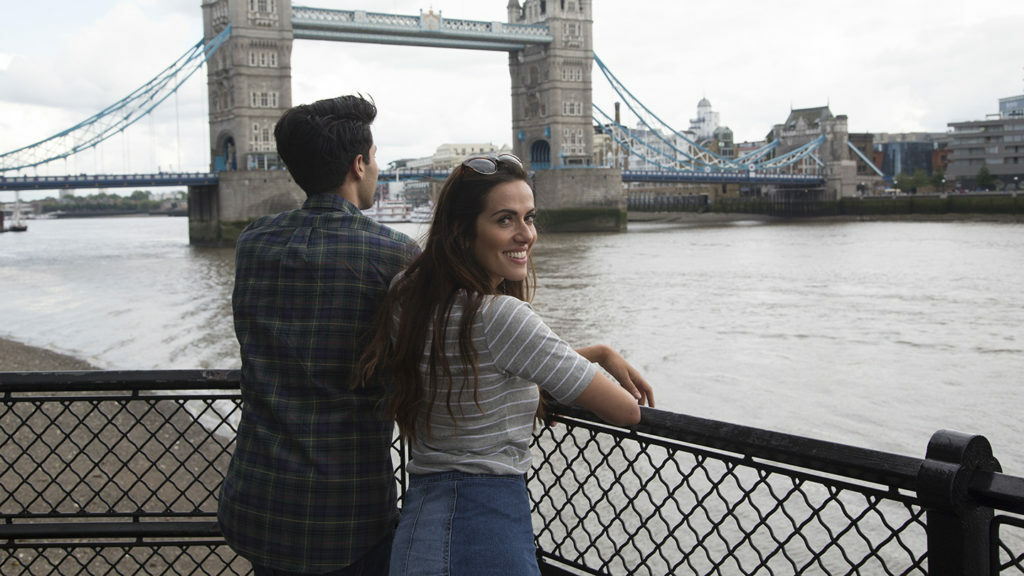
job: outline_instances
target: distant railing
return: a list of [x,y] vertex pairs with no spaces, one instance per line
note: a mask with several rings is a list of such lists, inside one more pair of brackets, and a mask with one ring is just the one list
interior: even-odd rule
[[292,6],[291,26],[295,39],[349,41],[392,44],[507,51],[516,52],[531,46],[551,44],[554,40],[546,24],[525,24],[448,19],[432,11],[418,15],[403,15],[369,12],[361,10],[340,10]]
[[[942,431],[933,436],[925,459],[895,455],[645,408],[642,421],[633,431],[605,426],[582,410],[557,406],[557,424],[536,433],[534,467],[528,479],[542,570],[545,574],[1024,574],[1024,479],[1001,473],[984,437]],[[251,567],[225,545],[215,523],[217,492],[233,447],[235,422],[240,406],[237,371],[0,373],[0,574],[247,574]],[[395,443],[396,483],[405,485],[401,445]]]
[[35,190],[91,188],[117,188],[141,186],[153,187],[160,186],[169,186],[216,185],[219,178],[216,173],[160,172],[148,174],[91,174],[44,176],[0,176],[0,190]]

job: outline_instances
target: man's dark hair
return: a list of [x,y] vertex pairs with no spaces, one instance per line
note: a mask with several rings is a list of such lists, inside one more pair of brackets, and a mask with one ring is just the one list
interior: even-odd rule
[[370,127],[376,116],[377,110],[373,102],[358,95],[348,95],[319,101],[310,104],[296,106],[285,111],[276,124],[274,133],[278,152],[295,181],[309,196],[326,192],[332,192],[341,186],[355,158],[361,153],[368,163],[373,139]]

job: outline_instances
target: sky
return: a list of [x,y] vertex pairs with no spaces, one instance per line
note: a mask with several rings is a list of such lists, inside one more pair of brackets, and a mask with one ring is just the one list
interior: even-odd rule
[[[998,111],[998,98],[1024,93],[1024,3],[1020,0],[733,0],[729,2],[593,0],[594,52],[638,99],[676,130],[687,129],[701,98],[707,98],[737,141],[759,140],[792,109],[829,105],[834,114],[847,114],[850,132],[945,132],[949,122],[976,120]],[[129,94],[181,56],[202,37],[201,0],[5,0],[0,28],[0,154],[42,140],[76,124]],[[296,40],[292,52],[293,104],[354,92],[371,95],[380,109],[374,130],[381,167],[396,159],[429,156],[442,143],[462,142],[512,144],[511,105],[507,54],[498,52]],[[207,170],[210,162],[205,67],[146,119],[104,143],[98,151],[82,153],[21,174],[106,173]],[[507,0],[297,0],[296,5],[413,15],[432,9],[449,18],[505,22]],[[595,65],[593,73],[593,102],[610,113],[617,97]]]

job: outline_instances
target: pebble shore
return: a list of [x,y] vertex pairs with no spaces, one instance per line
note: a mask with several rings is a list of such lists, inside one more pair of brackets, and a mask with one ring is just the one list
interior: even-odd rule
[[0,372],[45,371],[69,371],[96,370],[99,369],[85,361],[74,357],[44,349],[30,346],[11,340],[0,338]]

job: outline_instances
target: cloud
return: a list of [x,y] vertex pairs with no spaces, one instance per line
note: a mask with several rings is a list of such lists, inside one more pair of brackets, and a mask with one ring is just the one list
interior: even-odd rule
[[[121,3],[94,21],[60,39],[57,55],[14,54],[0,86],[0,97],[3,101],[76,108],[87,114],[94,113],[122,98],[164,69],[192,44],[201,39],[201,31],[195,31],[194,22],[173,13],[157,19],[132,3]],[[184,44],[182,39],[190,37],[192,41]]]
[[[1021,93],[1022,70],[1011,58],[1022,49],[1015,25],[1024,19],[1024,4],[1016,0],[905,0],[864,0],[854,8],[837,0],[790,0],[784,8],[759,0],[735,0],[729,5],[651,0],[640,5],[604,0],[594,3],[594,50],[635,96],[675,128],[686,129],[700,99],[707,96],[738,140],[760,139],[793,108],[830,104],[836,114],[848,114],[851,132],[945,131],[947,122],[976,119],[996,110],[996,98]],[[195,0],[98,0],[88,3],[17,3],[11,22],[47,22],[46,43],[30,24],[0,39],[0,151],[53,134],[115,102],[165,68],[202,36],[202,13]],[[426,156],[445,142],[512,143],[510,81],[505,53],[296,40],[292,60],[293,104],[357,91],[373,95],[381,110],[375,126],[382,165],[397,158]],[[101,161],[85,158],[73,161],[85,165],[177,166],[179,155],[185,169],[205,169],[209,161],[205,70],[153,114],[113,142]],[[432,7],[448,18],[504,22],[506,2],[499,0],[350,0],[302,4],[412,15]],[[596,67],[593,71],[593,101],[610,113],[617,97]]]

